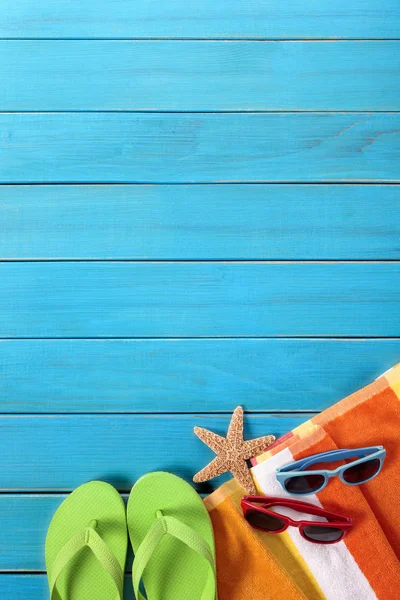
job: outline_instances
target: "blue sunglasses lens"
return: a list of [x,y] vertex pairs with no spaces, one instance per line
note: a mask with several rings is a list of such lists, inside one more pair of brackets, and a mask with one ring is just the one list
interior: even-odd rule
[[323,475],[317,474],[311,474],[307,475],[303,475],[299,476],[291,477],[285,480],[285,486],[286,490],[290,493],[297,494],[303,494],[312,493],[320,489],[324,483],[325,479]]
[[364,482],[370,479],[375,476],[378,472],[380,467],[380,459],[372,459],[361,463],[357,464],[346,469],[342,474],[344,480],[349,483],[354,484],[359,484]]

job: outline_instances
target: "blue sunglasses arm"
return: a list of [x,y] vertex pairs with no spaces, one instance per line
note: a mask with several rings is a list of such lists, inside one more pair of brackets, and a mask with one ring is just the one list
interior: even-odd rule
[[320,462],[334,462],[338,460],[342,460],[356,456],[362,458],[383,449],[382,445],[381,446],[368,447],[351,449],[341,449],[320,453],[291,463],[280,468],[278,471],[282,473],[290,471],[299,471],[304,469],[313,464]]

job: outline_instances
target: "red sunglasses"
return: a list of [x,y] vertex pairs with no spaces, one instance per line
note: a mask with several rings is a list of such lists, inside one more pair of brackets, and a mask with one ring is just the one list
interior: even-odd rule
[[[320,544],[332,544],[341,540],[352,526],[352,519],[347,517],[328,512],[312,504],[296,500],[281,498],[258,496],[244,496],[241,501],[241,505],[245,519],[253,527],[259,530],[270,533],[280,533],[286,530],[289,525],[298,527],[302,537],[309,541]],[[325,521],[300,520],[296,521],[269,508],[280,506],[290,508],[306,514],[322,517]]]

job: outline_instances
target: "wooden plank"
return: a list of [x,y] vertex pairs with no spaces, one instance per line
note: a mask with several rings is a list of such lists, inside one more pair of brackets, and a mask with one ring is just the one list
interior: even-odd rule
[[[2,518],[2,527],[0,531],[0,572],[42,572],[46,570],[44,547],[47,531],[53,516],[56,510],[67,496],[67,494],[0,494],[0,503]],[[131,571],[133,555],[129,545],[126,567],[127,571]],[[122,494],[123,500],[127,502],[129,494]]]
[[189,2],[185,0],[143,0],[133,3],[128,0],[114,0],[111,4],[105,1],[83,0],[79,2],[53,2],[46,0],[38,3],[33,0],[17,0],[11,3],[6,0],[0,0],[0,36],[5,37],[29,38],[90,37],[110,38],[123,37],[145,38],[152,37],[171,38],[304,38],[367,38],[400,37],[400,24],[397,0],[355,0],[350,3],[345,0],[323,1],[319,0],[275,2],[271,0],[230,0],[228,11],[225,0],[203,0],[199,2]]
[[[1,597],[5,600],[9,600],[23,598],[29,598],[29,600],[42,600],[48,597],[48,582],[46,574],[7,574],[5,573],[0,576],[0,591]],[[134,598],[131,575],[125,575],[124,600],[134,600]]]
[[1,113],[0,118],[1,145],[0,150],[0,181],[4,183],[79,183],[99,182],[151,183],[271,182],[400,181],[400,113],[351,114],[331,113],[221,114],[73,113]]
[[34,185],[0,186],[0,221],[4,235],[0,236],[0,256],[4,259],[76,259],[224,260],[369,259],[400,259],[400,187],[395,185],[331,185],[259,184],[201,185],[162,185],[38,186]]
[[[0,571],[46,571],[44,547],[47,531],[53,515],[66,496],[57,494],[44,495],[24,494],[20,495],[10,494],[1,494],[0,498],[3,526],[0,532]],[[0,591],[3,584],[0,577]],[[2,594],[2,598],[9,598]]]
[[120,337],[301,336],[400,336],[399,303],[400,263],[245,263],[192,262],[176,263],[86,262],[14,263],[0,263],[0,337]]
[[243,403],[250,411],[319,411],[368,384],[398,361],[400,353],[400,340],[342,340],[212,339],[186,340],[12,340],[0,342],[0,413],[76,412],[91,413],[116,412],[196,412],[231,411],[233,406]]
[[113,41],[26,40],[0,42],[0,111],[130,110],[141,111],[330,111],[395,111],[400,109],[400,41],[276,42]]
[[[68,491],[89,480],[98,479],[109,482],[121,491],[129,491],[136,480],[148,471],[163,470],[170,471],[188,480],[215,455],[193,434],[193,426],[198,425],[225,434],[231,416],[179,415],[157,415],[147,416],[129,415],[95,416],[91,415],[51,416],[36,416],[0,416],[0,425],[2,448],[2,468],[0,474],[0,489],[11,491]],[[246,436],[250,438],[271,433],[280,436],[308,419],[305,415],[282,414],[278,415],[251,415],[246,420]],[[223,475],[209,484],[203,484],[198,489],[205,492],[217,487],[224,480]]]

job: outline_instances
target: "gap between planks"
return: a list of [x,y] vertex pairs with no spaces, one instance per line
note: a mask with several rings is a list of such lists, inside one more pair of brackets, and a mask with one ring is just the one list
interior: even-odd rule
[[361,43],[366,42],[399,42],[400,38],[394,37],[360,37],[334,37],[308,38],[304,37],[276,38],[250,37],[233,38],[215,37],[217,38],[198,37],[101,37],[29,37],[0,37],[0,42],[15,41],[70,41],[133,42],[151,41],[152,42],[202,42],[209,43],[213,42],[222,43],[299,43],[336,43],[357,42]]
[[34,258],[36,259],[22,258],[15,259],[9,258],[0,260],[1,263],[8,262],[22,263],[31,262],[74,262],[89,263],[93,262],[100,263],[140,263],[163,264],[185,264],[190,263],[199,264],[203,263],[232,264],[293,264],[377,264],[386,263],[400,264],[400,259],[303,259],[289,259],[285,260],[279,259],[270,259],[266,260],[260,259],[175,259],[126,259],[120,258],[112,259],[70,258]]
[[320,186],[333,187],[338,186],[342,187],[349,186],[376,186],[380,187],[389,186],[399,186],[399,182],[363,181],[329,181],[325,182],[289,181],[270,181],[262,182],[258,181],[252,182],[243,181],[235,182],[226,181],[214,182],[178,182],[174,183],[162,182],[147,183],[141,182],[119,182],[114,182],[24,182],[10,183],[8,182],[0,183],[0,187],[53,187],[57,186],[80,187],[108,187],[117,186],[121,187],[140,186],[146,187],[163,186],[167,186],[171,187],[176,186],[241,186],[245,187],[250,186],[275,186]]
[[45,342],[50,341],[75,340],[98,341],[112,340],[141,341],[182,341],[180,342],[195,340],[214,340],[218,341],[225,340],[290,340],[317,341],[325,340],[340,341],[360,342],[368,340],[399,340],[400,336],[376,336],[356,335],[352,336],[346,335],[309,335],[296,335],[290,336],[286,335],[241,336],[188,336],[184,337],[162,336],[139,336],[135,337],[119,336],[104,336],[92,337],[88,336],[74,337],[0,337],[0,342],[14,341],[28,341],[37,340]]
[[[244,109],[220,110],[175,110],[133,109],[116,109],[112,110],[108,109],[104,110],[94,109],[85,110],[73,109],[64,109],[62,110],[17,110],[13,111],[7,110],[0,110],[0,115],[30,115],[79,114],[142,114],[148,114],[197,115],[247,115],[272,115],[276,114],[281,115],[297,115],[301,114],[314,115],[324,115],[328,114],[341,115],[358,115],[391,114],[400,115],[400,110],[389,110],[385,109],[379,110],[317,110],[310,109],[298,110],[281,110],[277,109],[265,110]],[[246,182],[235,182],[233,183],[248,183]]]

